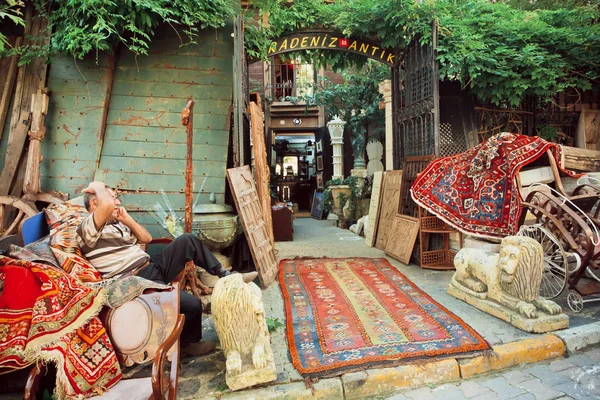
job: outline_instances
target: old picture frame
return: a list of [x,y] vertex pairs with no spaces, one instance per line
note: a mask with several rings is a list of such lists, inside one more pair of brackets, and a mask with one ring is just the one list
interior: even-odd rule
[[323,218],[324,198],[324,192],[319,190],[315,190],[313,196],[311,212],[311,217],[314,219],[320,220]]
[[317,153],[322,152],[322,140],[320,140],[316,142],[316,149]]
[[316,181],[317,189],[324,189],[324,183],[323,176],[323,172],[320,172],[316,174]]
[[317,162],[317,171],[322,171],[323,169],[323,159],[322,155],[318,155],[316,160]]

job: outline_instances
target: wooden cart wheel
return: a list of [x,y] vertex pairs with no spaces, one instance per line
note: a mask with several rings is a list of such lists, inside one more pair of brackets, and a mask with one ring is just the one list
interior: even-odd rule
[[[19,233],[20,228],[22,221],[26,218],[36,215],[39,211],[19,198],[11,196],[0,196],[0,238],[3,238],[9,235]],[[16,217],[11,221],[5,221],[5,220],[11,207],[18,210]]]
[[561,244],[550,232],[539,224],[527,226],[522,226],[517,234],[519,236],[525,236],[533,238],[542,245],[544,256],[544,267],[542,279],[540,287],[540,296],[547,299],[551,299],[557,297],[564,289],[567,283],[570,270],[570,265],[567,258],[567,254],[565,253]]

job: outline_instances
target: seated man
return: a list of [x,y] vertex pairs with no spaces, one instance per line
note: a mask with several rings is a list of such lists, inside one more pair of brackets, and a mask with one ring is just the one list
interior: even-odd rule
[[[106,278],[119,277],[130,273],[156,282],[169,283],[183,270],[187,261],[192,261],[214,275],[222,277],[230,274],[196,236],[189,234],[180,235],[158,255],[152,258],[135,244],[151,242],[152,238],[149,232],[129,216],[111,189],[101,182],[92,182],[84,191],[84,205],[90,213],[81,223],[77,229],[77,239],[83,253],[92,265]],[[201,341],[202,331],[202,304],[196,297],[182,290],[180,294],[180,312],[185,315],[185,322],[181,337],[181,349],[183,354],[196,356],[208,353],[215,348],[215,342]]]

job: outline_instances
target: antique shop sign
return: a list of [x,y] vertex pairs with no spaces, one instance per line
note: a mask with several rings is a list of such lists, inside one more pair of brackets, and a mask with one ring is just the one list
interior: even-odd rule
[[359,54],[367,57],[372,58],[391,66],[396,66],[398,63],[398,56],[399,52],[395,49],[382,48],[378,43],[373,42],[362,39],[346,38],[338,33],[332,32],[306,32],[283,36],[272,43],[267,54],[270,56],[293,51],[315,49],[325,49],[343,51]]

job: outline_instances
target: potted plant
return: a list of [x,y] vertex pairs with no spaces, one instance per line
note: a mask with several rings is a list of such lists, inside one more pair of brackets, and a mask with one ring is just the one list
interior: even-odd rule
[[[360,194],[360,189],[357,183],[357,177],[351,176],[344,179],[336,178],[329,180],[326,185],[325,196],[325,207],[328,211],[332,211],[340,218],[340,227],[354,220],[356,215],[357,206],[358,202],[357,201]],[[349,218],[344,217],[343,208],[349,200]]]

